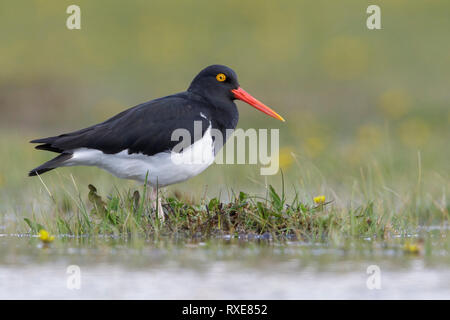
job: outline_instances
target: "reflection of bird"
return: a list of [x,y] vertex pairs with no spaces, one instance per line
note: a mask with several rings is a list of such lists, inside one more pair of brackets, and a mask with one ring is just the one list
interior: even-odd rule
[[[39,144],[36,149],[60,153],[55,158],[30,171],[29,175],[34,176],[59,167],[70,166],[96,166],[105,170],[120,178],[136,180],[154,186],[165,186],[186,180],[198,174],[211,165],[218,150],[214,150],[214,141],[210,129],[219,130],[225,139],[225,129],[235,129],[238,121],[238,112],[234,100],[238,99],[275,118],[284,121],[282,117],[246,92],[239,86],[235,72],[226,66],[212,65],[202,70],[193,80],[187,91],[150,101],[126,110],[103,122],[81,130],[56,136],[30,141]],[[181,150],[174,150],[179,143],[172,135],[176,129],[185,129],[190,135],[191,139]],[[194,131],[194,122],[201,123],[201,135],[196,135]],[[200,161],[182,161],[186,159],[198,159],[198,154],[202,154]]]

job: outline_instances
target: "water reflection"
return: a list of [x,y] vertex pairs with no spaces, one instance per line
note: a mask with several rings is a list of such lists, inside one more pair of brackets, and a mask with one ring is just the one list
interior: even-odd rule
[[[48,248],[41,247],[38,238],[25,235],[0,235],[0,298],[7,299],[17,298],[104,299],[122,299],[126,298],[145,299],[301,299],[335,298],[340,299],[450,298],[450,262],[448,256],[449,241],[443,229],[430,229],[418,236],[426,239],[424,250],[416,254],[405,252],[403,245],[405,238],[396,238],[386,241],[348,239],[336,244],[293,241],[276,241],[258,238],[250,240],[246,238],[188,239],[178,238],[136,239],[113,237],[89,238],[58,237]],[[369,276],[366,271],[369,265],[380,266],[382,289],[370,291],[365,284]],[[69,265],[78,265],[81,271],[81,290],[69,290],[66,284],[69,276],[66,272]]]

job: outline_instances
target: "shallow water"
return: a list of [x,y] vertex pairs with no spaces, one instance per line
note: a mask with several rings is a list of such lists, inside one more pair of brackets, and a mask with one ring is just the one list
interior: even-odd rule
[[[337,244],[258,240],[221,239],[188,241],[181,239],[137,240],[110,238],[84,239],[58,238],[48,247],[43,247],[37,238],[24,235],[0,235],[0,299],[223,299],[398,299],[450,299],[450,275],[447,232],[427,230],[427,241],[419,254],[411,254],[404,251],[402,237],[390,241],[362,240],[350,240]],[[67,281],[74,275],[66,273],[69,265],[80,266],[80,289],[68,288]],[[368,289],[367,278],[374,277],[366,272],[371,264],[379,267],[380,289]]]

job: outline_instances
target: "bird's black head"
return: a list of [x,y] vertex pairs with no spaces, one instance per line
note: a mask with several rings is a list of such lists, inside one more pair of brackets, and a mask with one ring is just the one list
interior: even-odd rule
[[195,93],[207,99],[213,105],[217,108],[225,110],[231,108],[236,109],[236,107],[232,100],[238,99],[243,101],[274,118],[284,121],[284,119],[274,111],[253,97],[239,86],[236,73],[230,68],[223,65],[211,65],[202,70],[193,80],[188,89],[189,92]]
[[193,80],[187,91],[193,92],[210,99],[214,100],[219,99],[234,100],[235,98],[231,90],[239,88],[239,85],[236,74],[231,68],[221,65],[211,65],[202,70]]

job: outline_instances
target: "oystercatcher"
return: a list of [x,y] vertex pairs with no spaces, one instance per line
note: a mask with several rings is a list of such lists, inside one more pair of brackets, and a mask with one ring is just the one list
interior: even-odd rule
[[[31,170],[28,176],[36,176],[59,167],[74,166],[95,166],[103,169],[120,178],[136,180],[143,183],[147,182],[153,187],[161,187],[184,181],[200,173],[211,165],[218,150],[211,133],[211,129],[219,130],[226,138],[225,131],[236,127],[239,115],[234,100],[239,99],[272,117],[284,121],[280,115],[253,97],[239,86],[236,73],[230,68],[222,65],[211,65],[202,70],[192,81],[187,91],[149,101],[128,109],[101,123],[80,130],[51,137],[33,140],[30,143],[38,143],[36,149],[60,153],[57,157]],[[177,129],[185,129],[191,134],[192,140],[188,146],[177,152],[173,148],[180,142],[172,139],[172,133]],[[183,158],[194,158],[202,152],[201,161],[185,162],[176,161],[174,155]],[[195,122],[201,122],[201,135],[196,138],[194,132]]]

